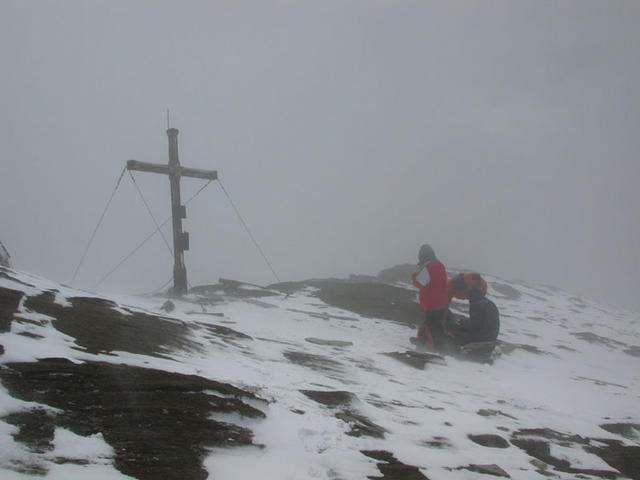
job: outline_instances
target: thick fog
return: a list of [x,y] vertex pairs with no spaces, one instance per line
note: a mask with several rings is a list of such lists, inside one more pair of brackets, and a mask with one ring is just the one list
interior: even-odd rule
[[[167,107],[178,137],[182,166],[215,170],[281,280],[374,273],[395,264],[415,261],[419,245],[429,242],[445,265],[552,285],[622,307],[640,310],[640,276],[638,194],[640,167],[640,3],[636,1],[336,1],[51,1],[3,0],[0,4],[0,237],[18,268],[68,284],[127,159],[167,164]],[[215,181],[188,204],[184,230],[190,232],[191,248],[185,255],[191,285],[216,282],[219,276],[266,284],[276,281]],[[130,177],[126,173],[73,285],[90,290],[156,228]],[[172,257],[158,234],[98,286],[98,290],[140,293],[158,288],[172,276]],[[133,173],[158,223],[170,216],[169,181],[163,174]],[[183,200],[193,196],[205,181],[183,178]],[[170,243],[170,222],[163,231]]]

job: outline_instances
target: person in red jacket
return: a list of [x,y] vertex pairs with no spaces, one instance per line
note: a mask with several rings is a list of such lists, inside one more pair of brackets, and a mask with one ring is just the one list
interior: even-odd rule
[[429,245],[425,244],[420,249],[418,257],[418,271],[412,274],[413,284],[418,288],[420,305],[422,310],[425,314],[425,319],[419,327],[416,342],[417,346],[441,351],[446,349],[447,338],[444,331],[444,322],[448,306],[447,283],[447,275],[444,265],[437,259],[433,250]]

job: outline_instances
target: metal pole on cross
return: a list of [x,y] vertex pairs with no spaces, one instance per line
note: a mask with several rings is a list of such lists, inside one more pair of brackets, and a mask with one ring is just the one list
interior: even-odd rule
[[183,253],[189,249],[189,237],[188,232],[182,232],[182,219],[186,218],[186,207],[181,204],[180,185],[180,177],[187,177],[214,180],[218,179],[217,171],[196,169],[181,166],[179,160],[177,139],[179,130],[170,127],[167,131],[169,147],[169,161],[167,165],[150,163],[133,160],[127,161],[127,170],[165,174],[169,177],[170,184],[173,234],[174,258],[173,276],[174,280],[174,294],[180,296],[187,293],[187,273]]

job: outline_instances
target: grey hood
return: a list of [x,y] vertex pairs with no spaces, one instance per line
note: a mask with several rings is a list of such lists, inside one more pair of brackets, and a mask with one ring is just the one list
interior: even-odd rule
[[424,265],[430,262],[437,261],[434,250],[427,244],[421,246],[418,256],[419,265]]

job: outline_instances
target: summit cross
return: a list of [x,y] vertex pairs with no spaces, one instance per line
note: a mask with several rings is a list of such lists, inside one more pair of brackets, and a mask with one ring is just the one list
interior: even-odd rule
[[203,179],[211,181],[218,179],[216,170],[205,170],[183,167],[179,162],[177,137],[180,130],[171,127],[167,131],[169,147],[169,161],[167,165],[143,162],[132,160],[127,161],[126,168],[130,171],[141,171],[168,175],[170,184],[173,231],[174,267],[173,271],[174,289],[174,295],[180,296],[187,293],[187,274],[184,259],[184,252],[189,249],[189,239],[188,232],[182,232],[182,219],[186,218],[186,207],[181,204],[180,187],[180,177],[187,177]]

